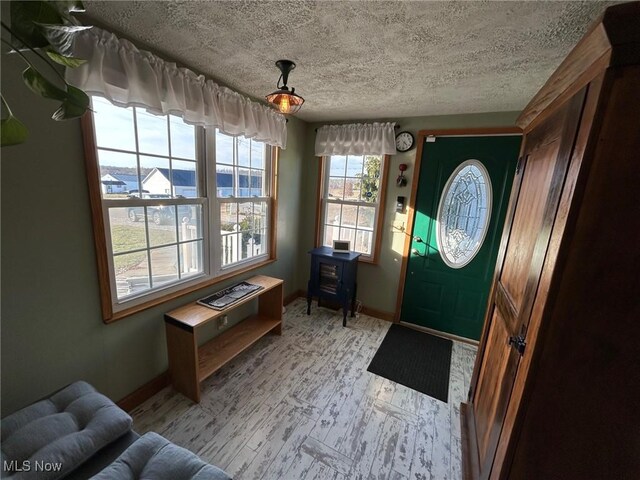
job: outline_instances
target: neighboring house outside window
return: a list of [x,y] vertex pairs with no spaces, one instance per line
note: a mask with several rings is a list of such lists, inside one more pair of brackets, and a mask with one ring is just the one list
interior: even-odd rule
[[322,158],[322,187],[320,193],[320,213],[318,233],[318,245],[332,246],[334,240],[350,240],[351,250],[361,253],[361,260],[376,263],[379,250],[388,166],[388,157],[381,155],[335,155]]
[[101,176],[101,183],[103,187],[102,189],[103,193],[126,193],[137,187],[138,178],[137,175],[113,174],[106,174]]
[[108,174],[101,177],[102,192],[103,194],[108,193],[123,193],[127,191],[126,184],[122,181],[111,175]]
[[[177,116],[155,116],[142,109],[117,107],[104,99],[95,96],[92,100],[93,135],[85,133],[85,141],[94,140],[95,159],[87,158],[90,188],[96,191],[104,218],[94,220],[94,229],[104,237],[102,251],[97,253],[108,263],[108,279],[102,278],[102,287],[110,292],[110,308],[102,307],[105,321],[136,306],[163,299],[166,295],[216,282],[221,278],[272,259],[275,251],[269,243],[274,225],[272,217],[272,180],[274,149],[263,143],[240,137],[230,137],[217,131],[187,125]],[[206,172],[217,172],[215,176]]]
[[196,196],[197,191],[196,186],[196,170],[186,170],[162,168],[154,168],[142,181],[142,185],[143,191],[154,192],[163,192],[172,196],[192,197]]

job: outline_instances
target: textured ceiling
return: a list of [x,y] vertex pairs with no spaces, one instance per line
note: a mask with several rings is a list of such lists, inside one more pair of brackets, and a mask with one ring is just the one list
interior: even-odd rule
[[291,59],[298,64],[288,81],[307,101],[297,116],[308,121],[340,120],[521,110],[585,32],[589,25],[610,2],[553,2],[297,1],[280,2],[266,1],[131,1],[123,2],[85,1],[89,19],[142,45],[248,95],[261,98],[274,89],[279,73],[273,63],[280,58]]

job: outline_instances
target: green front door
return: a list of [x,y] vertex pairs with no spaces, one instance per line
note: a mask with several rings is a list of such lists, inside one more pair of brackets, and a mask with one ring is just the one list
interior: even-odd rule
[[471,137],[437,137],[434,142],[425,142],[422,155],[411,249],[408,263],[401,314],[401,321],[476,340],[480,337],[485,309],[493,274],[521,140],[521,136],[475,136]]

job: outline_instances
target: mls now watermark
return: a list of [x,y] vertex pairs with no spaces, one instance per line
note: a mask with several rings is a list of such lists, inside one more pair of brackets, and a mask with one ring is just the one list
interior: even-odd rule
[[3,463],[3,471],[6,472],[16,473],[21,472],[58,472],[62,470],[63,464],[62,462],[32,461],[28,460],[20,462],[16,460],[8,461],[4,460]]

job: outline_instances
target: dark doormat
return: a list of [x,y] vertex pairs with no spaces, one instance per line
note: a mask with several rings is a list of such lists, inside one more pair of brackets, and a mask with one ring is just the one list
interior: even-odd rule
[[452,341],[393,323],[372,360],[367,370],[373,373],[447,403],[452,345]]

